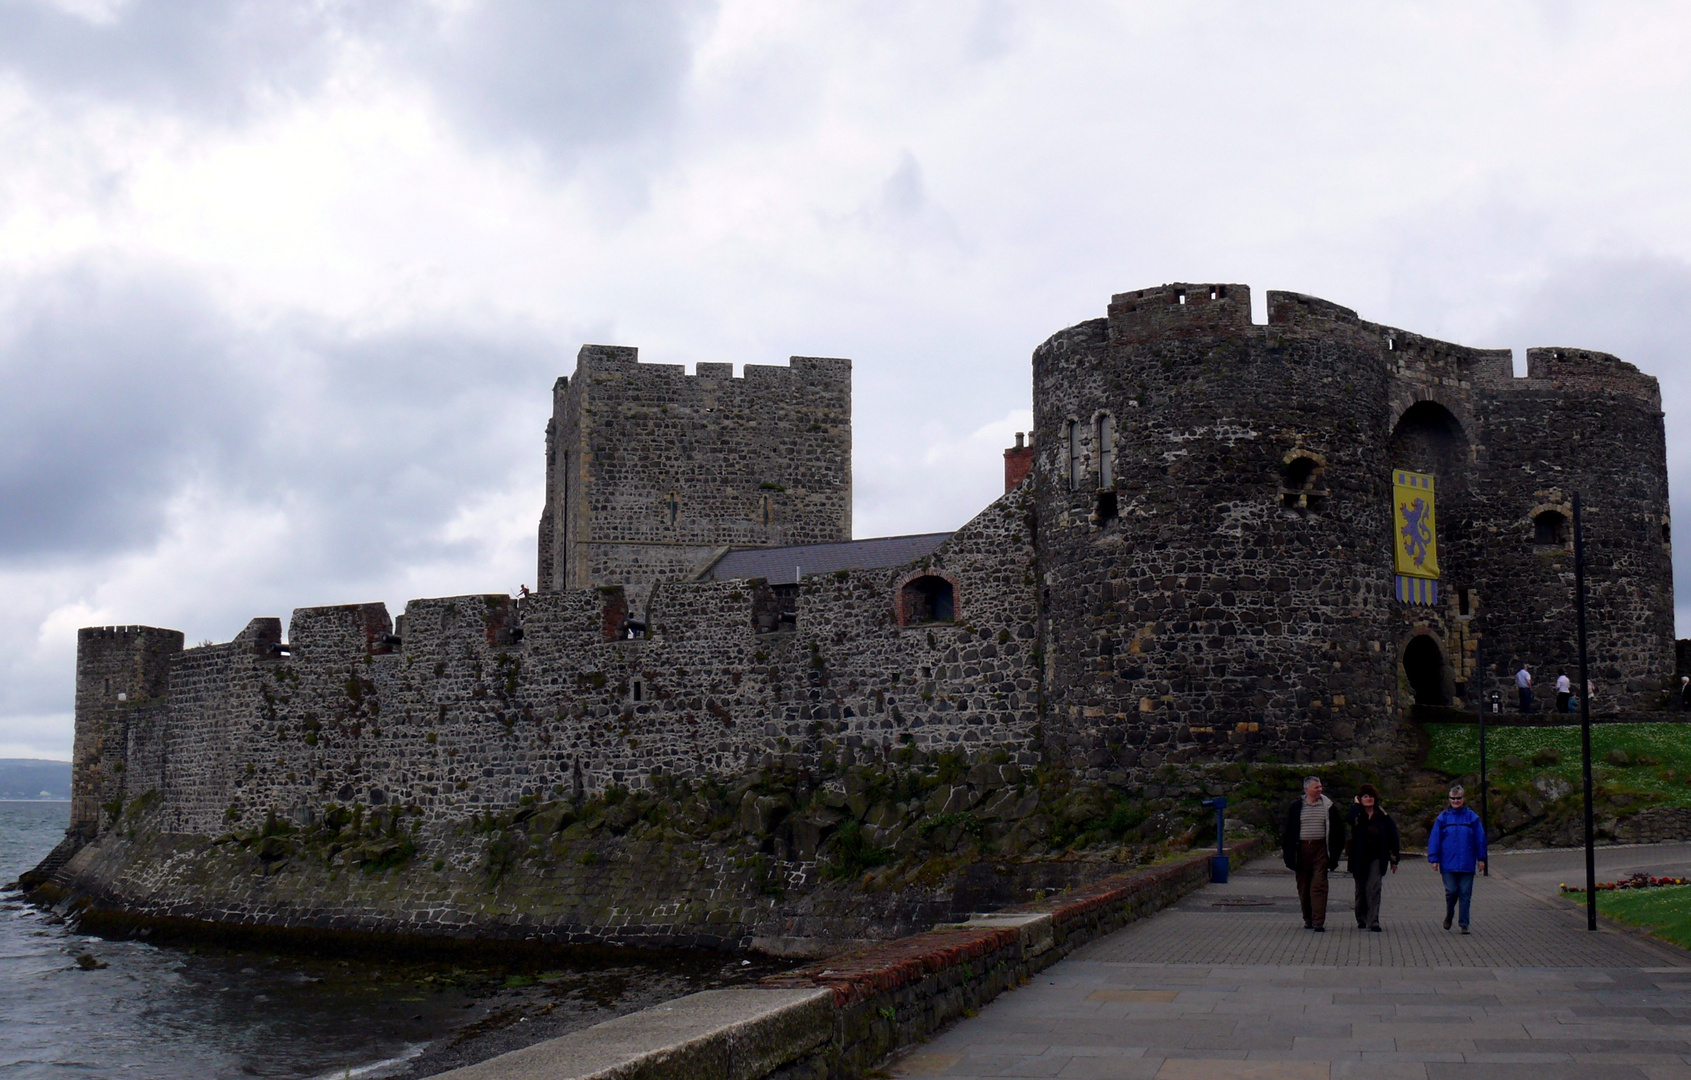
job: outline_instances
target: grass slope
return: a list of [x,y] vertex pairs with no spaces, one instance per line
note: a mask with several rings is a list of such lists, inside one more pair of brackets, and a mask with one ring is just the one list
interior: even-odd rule
[[[1639,795],[1657,805],[1691,806],[1691,725],[1664,723],[1594,725],[1592,729],[1593,783],[1611,792]],[[1545,772],[1567,781],[1577,789],[1580,782],[1580,728],[1491,727],[1487,731],[1488,776],[1500,788],[1520,787]],[[1426,724],[1432,742],[1425,767],[1454,776],[1478,772],[1478,726],[1471,724]],[[1533,765],[1533,756],[1548,749],[1560,754],[1558,763]],[[1632,762],[1623,766],[1609,762],[1610,753],[1619,750]]]
[[[1691,886],[1666,886],[1658,888],[1598,891],[1598,910],[1603,916],[1648,930],[1651,934],[1685,948],[1691,948]],[[1583,908],[1586,894],[1581,890],[1562,894]]]

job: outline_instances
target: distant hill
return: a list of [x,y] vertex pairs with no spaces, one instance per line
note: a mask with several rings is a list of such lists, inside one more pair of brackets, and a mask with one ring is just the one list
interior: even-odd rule
[[71,787],[71,764],[67,762],[35,759],[0,759],[0,799],[44,799],[69,800]]

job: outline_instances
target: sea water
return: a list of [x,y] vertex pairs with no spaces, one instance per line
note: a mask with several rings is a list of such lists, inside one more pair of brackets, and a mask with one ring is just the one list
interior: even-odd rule
[[[240,1077],[309,1078],[406,1076],[464,1063],[703,987],[733,982],[761,973],[736,957],[692,957],[673,962],[600,960],[559,971],[522,973],[419,962],[384,964],[367,961],[102,939],[76,933],[65,921],[9,892],[0,895],[0,1080],[110,1078],[133,1080]],[[38,863],[60,841],[69,818],[68,802],[0,802],[0,883],[10,882]],[[84,953],[105,966],[87,970],[76,961]]]

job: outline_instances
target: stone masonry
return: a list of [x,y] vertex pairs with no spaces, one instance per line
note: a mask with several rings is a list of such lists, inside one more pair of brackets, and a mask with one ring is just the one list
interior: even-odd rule
[[793,356],[788,367],[746,365],[737,379],[730,364],[701,363],[692,377],[679,365],[639,364],[633,348],[589,345],[580,350],[574,379],[559,379],[554,389],[554,415],[547,429],[547,500],[540,526],[538,575],[541,592],[609,584],[646,587],[659,580],[688,577],[727,547],[817,543],[852,539],[850,360]]
[[[1655,380],[1608,355],[1563,349],[1530,351],[1528,379],[1512,378],[1507,351],[1471,350],[1361,320],[1350,310],[1299,294],[1270,292],[1267,326],[1252,325],[1245,285],[1173,285],[1115,296],[1107,315],[1056,334],[1034,352],[1035,421],[1041,434],[1036,468],[1047,749],[1082,769],[1128,768],[1186,747],[1228,755],[1268,744],[1316,761],[1379,740],[1408,704],[1467,705],[1467,691],[1505,690],[1515,662],[1532,661],[1541,678],[1574,660],[1571,494],[1583,492],[1590,573],[1591,658],[1605,709],[1657,706],[1673,670],[1671,574],[1663,419]],[[1393,596],[1391,476],[1394,467],[1434,473],[1439,483],[1440,605],[1406,606]],[[1483,640],[1484,672],[1474,671],[1475,646]],[[1537,535],[1544,515],[1554,535]],[[1106,461],[1098,438],[1111,434]]]
[[[640,365],[632,349],[588,345],[554,393],[536,594],[415,599],[395,621],[381,604],[297,609],[289,622],[260,617],[230,643],[184,649],[180,632],[146,627],[90,628],[79,633],[73,833],[51,866],[63,888],[161,912],[192,881],[194,917],[428,930],[432,888],[453,890],[456,934],[507,918],[470,896],[470,865],[534,807],[571,804],[670,791],[676,782],[722,784],[762,853],[673,863],[682,847],[614,849],[664,866],[568,865],[572,936],[657,919],[679,941],[708,910],[641,896],[642,873],[701,898],[740,892],[747,915],[697,938],[727,943],[783,932],[763,894],[775,870],[802,892],[827,852],[878,841],[902,855],[934,836],[959,844],[1034,843],[1017,819],[1068,828],[1037,794],[1072,782],[1108,786],[1110,800],[1137,797],[1156,769],[1175,764],[1356,759],[1387,745],[1409,705],[1462,705],[1495,688],[1523,658],[1546,677],[1573,659],[1571,495],[1582,493],[1591,571],[1591,653],[1604,707],[1637,710],[1659,705],[1674,665],[1663,416],[1655,381],[1611,356],[1569,349],[1533,349],[1527,379],[1513,378],[1507,353],[1463,348],[1361,320],[1345,308],[1293,293],[1269,293],[1268,325],[1253,325],[1244,285],[1169,285],[1115,296],[1106,315],[1057,333],[1033,352],[1034,433],[1005,462],[1012,488],[924,558],[902,567],[811,575],[795,585],[694,579],[723,549],[850,540],[850,362],[796,356],[787,368]],[[211,852],[217,836],[279,851],[282,833],[379,821],[391,846],[360,858],[368,868],[424,852],[444,879],[413,878],[385,908],[325,862],[296,889],[347,891],[317,914],[296,890],[284,916],[269,886],[223,881],[231,866],[275,867]],[[897,753],[1016,771],[1013,791],[865,797],[841,786],[826,807],[734,784],[776,766],[838,785],[842,761],[890,762]],[[1437,606],[1406,606],[1393,595],[1391,474],[1401,467],[1438,477],[1442,591]]]

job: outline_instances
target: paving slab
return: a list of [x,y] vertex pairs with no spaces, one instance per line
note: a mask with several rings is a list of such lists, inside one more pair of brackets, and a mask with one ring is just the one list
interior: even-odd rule
[[[1358,929],[1351,915],[1349,876],[1334,875],[1326,934],[1303,930],[1292,876],[1270,858],[1236,871],[1230,884],[1206,886],[1164,911],[1090,944],[892,1065],[894,1075],[967,1080],[1018,1077],[1100,1080],[1211,1078],[1425,1080],[1600,1077],[1626,1080],[1691,1080],[1691,953],[1618,929],[1585,930],[1583,912],[1555,897],[1558,882],[1584,877],[1581,852],[1553,851],[1503,855],[1476,885],[1471,935],[1442,929],[1442,883],[1422,861],[1409,859],[1386,883],[1382,934]],[[1599,874],[1691,874],[1691,844],[1600,850]]]

